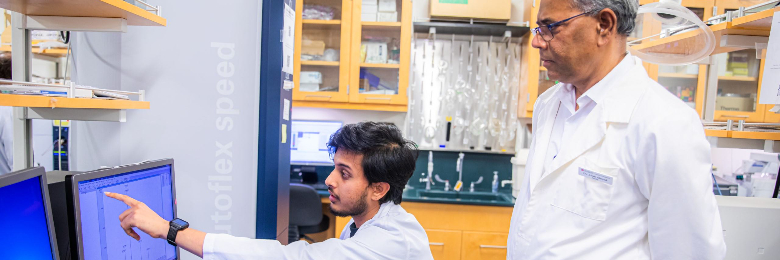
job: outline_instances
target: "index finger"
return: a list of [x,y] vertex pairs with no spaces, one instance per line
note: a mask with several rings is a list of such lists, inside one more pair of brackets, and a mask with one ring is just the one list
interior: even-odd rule
[[106,196],[123,202],[129,206],[131,206],[137,203],[138,201],[126,195],[120,194],[119,193],[105,192],[105,194]]

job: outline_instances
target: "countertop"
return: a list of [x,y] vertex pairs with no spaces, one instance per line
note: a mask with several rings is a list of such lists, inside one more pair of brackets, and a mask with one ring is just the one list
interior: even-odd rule
[[[427,191],[424,189],[412,188],[405,189],[402,197],[404,202],[440,203],[447,204],[477,205],[488,206],[495,206],[514,207],[515,200],[510,193],[505,193],[475,192],[463,191],[459,192],[438,190],[433,190]],[[322,197],[329,197],[329,192],[324,189],[316,189],[318,194]],[[470,199],[470,197],[490,197],[494,196],[499,199],[497,200]]]

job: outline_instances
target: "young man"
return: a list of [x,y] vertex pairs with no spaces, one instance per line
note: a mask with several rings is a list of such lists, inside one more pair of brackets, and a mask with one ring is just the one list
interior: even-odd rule
[[[335,169],[325,181],[329,188],[330,209],[337,216],[351,216],[352,220],[343,230],[339,239],[331,239],[311,245],[304,241],[297,241],[285,246],[274,240],[240,238],[224,234],[209,234],[190,228],[184,229],[175,234],[175,241],[178,246],[205,259],[287,259],[294,260],[317,259],[432,259],[426,233],[414,216],[408,213],[400,206],[403,190],[413,173],[418,152],[415,144],[403,138],[398,128],[393,125],[370,122],[345,125],[332,136],[328,144],[335,164]],[[125,202],[130,208],[119,216],[122,227],[128,235],[136,239],[141,239],[133,229],[137,228],[155,238],[168,238],[171,222],[163,219],[144,204],[124,195],[113,193],[106,193],[110,197]]]

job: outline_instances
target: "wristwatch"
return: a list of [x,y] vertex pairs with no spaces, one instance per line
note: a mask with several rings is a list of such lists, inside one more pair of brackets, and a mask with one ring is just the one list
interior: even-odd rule
[[170,228],[168,233],[167,238],[168,243],[174,246],[177,246],[176,242],[175,242],[178,232],[185,229],[189,227],[189,223],[181,219],[177,218],[171,221],[170,222]]

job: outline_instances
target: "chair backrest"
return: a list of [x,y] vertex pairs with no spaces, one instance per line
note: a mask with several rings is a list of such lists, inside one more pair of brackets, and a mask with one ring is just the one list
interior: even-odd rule
[[292,183],[294,184],[290,184],[290,191],[289,224],[297,226],[311,226],[320,224],[323,215],[322,208],[322,203],[320,198],[315,189],[307,185]]

